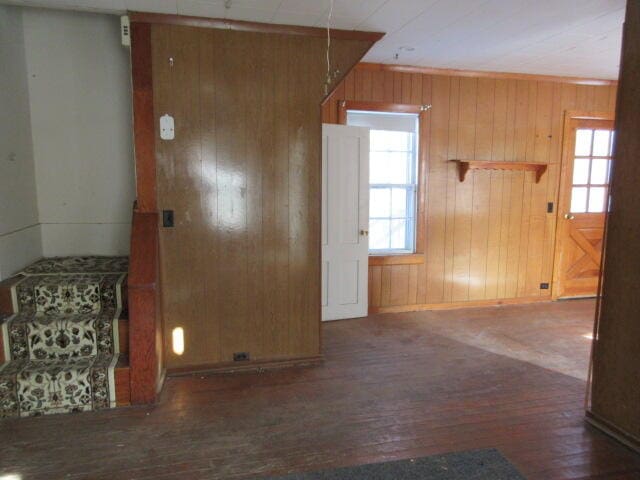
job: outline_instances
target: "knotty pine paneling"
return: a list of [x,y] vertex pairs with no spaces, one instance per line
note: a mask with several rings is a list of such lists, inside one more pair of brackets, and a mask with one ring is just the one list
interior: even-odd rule
[[[321,37],[250,32],[158,24],[151,25],[154,111],[156,118],[167,112],[175,118],[176,139],[163,142],[156,131],[157,200],[159,210],[174,210],[175,227],[160,229],[160,264],[166,365],[170,369],[196,369],[233,363],[234,352],[248,352],[252,361],[263,362],[317,357],[320,353],[320,258],[321,104],[324,94],[326,39]],[[332,40],[333,67],[347,73],[374,41],[337,39]],[[171,350],[171,331],[181,325],[185,333],[185,353],[179,357]]]
[[[428,166],[426,178],[421,179],[421,193],[426,199],[424,230],[426,262],[420,265],[369,266],[369,302],[371,311],[400,310],[430,305],[522,299],[527,300],[549,297],[551,290],[540,290],[540,283],[552,281],[556,213],[547,214],[547,202],[558,203],[563,117],[565,110],[611,111],[615,109],[616,87],[584,85],[528,79],[482,78],[398,72],[356,67],[343,81],[323,107],[323,122],[338,123],[338,100],[351,100],[422,104],[433,104],[428,116]],[[514,171],[472,171],[462,183],[458,181],[456,168],[449,159],[541,162],[551,164],[537,185],[530,173]]]

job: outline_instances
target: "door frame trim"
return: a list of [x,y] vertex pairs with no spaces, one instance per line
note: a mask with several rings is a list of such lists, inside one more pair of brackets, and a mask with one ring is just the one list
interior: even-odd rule
[[[561,230],[564,225],[561,218],[562,213],[561,202],[563,197],[566,193],[563,180],[569,165],[568,160],[572,157],[569,153],[569,145],[573,139],[567,134],[571,128],[571,122],[575,120],[596,120],[615,121],[615,112],[594,111],[582,110],[565,110],[564,115],[562,137],[561,161],[558,188],[558,192],[556,200],[556,219],[554,249],[553,269],[551,291],[551,296],[552,300],[557,300],[560,298],[559,285],[559,271],[561,260]],[[608,213],[605,211],[605,218]]]

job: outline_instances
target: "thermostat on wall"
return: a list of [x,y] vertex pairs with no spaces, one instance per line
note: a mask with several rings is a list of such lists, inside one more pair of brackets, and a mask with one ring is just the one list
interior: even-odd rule
[[167,114],[160,117],[160,135],[161,139],[166,140],[173,140],[175,136],[174,129],[174,118]]

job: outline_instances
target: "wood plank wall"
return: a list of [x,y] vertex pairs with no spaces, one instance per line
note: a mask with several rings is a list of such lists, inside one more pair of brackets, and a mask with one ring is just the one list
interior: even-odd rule
[[630,0],[627,4],[627,12],[624,30],[620,79],[619,106],[616,117],[616,141],[611,186],[611,210],[608,220],[605,250],[605,260],[600,309],[594,346],[592,398],[591,413],[597,420],[598,425],[617,434],[640,450],[640,384],[638,380],[640,376],[640,296],[638,290],[640,283],[640,191],[640,2]]
[[[342,82],[323,107],[323,122],[338,123],[338,101],[343,100],[375,101],[411,104],[432,104],[428,117],[428,164],[425,218],[426,232],[426,263],[418,265],[369,266],[370,312],[411,310],[469,303],[495,303],[499,301],[529,301],[550,298],[550,290],[540,290],[540,283],[552,282],[556,213],[547,214],[547,201],[557,205],[562,141],[563,115],[566,110],[611,111],[615,109],[616,86],[596,86],[547,81],[440,75],[391,71],[360,64]],[[475,171],[468,173],[465,182],[458,182],[456,170],[450,159],[541,162],[550,164],[548,171],[536,185],[532,173],[500,171]]]
[[[168,112],[175,118],[176,140],[163,141],[156,135],[158,209],[175,211],[175,227],[160,229],[160,260],[166,360],[168,369],[194,369],[233,363],[234,352],[248,352],[252,362],[310,358],[320,356],[320,254],[321,104],[324,94],[326,40],[320,36],[290,35],[154,24],[152,30],[154,111],[157,117]],[[375,41],[336,39],[332,43],[334,65],[346,74]],[[185,328],[185,354],[175,355],[171,347],[171,331],[178,326]]]

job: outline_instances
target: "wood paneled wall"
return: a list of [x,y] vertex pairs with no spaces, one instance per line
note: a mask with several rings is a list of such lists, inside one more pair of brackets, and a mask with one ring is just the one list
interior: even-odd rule
[[616,139],[611,187],[611,211],[609,216],[606,236],[604,269],[600,310],[594,346],[592,400],[591,411],[598,423],[631,443],[636,449],[640,449],[640,382],[640,297],[638,293],[640,284],[640,63],[640,2],[631,1],[627,3],[627,12],[624,30],[620,81],[619,106],[616,116]]
[[[523,301],[550,298],[550,290],[540,290],[540,283],[552,281],[556,213],[547,213],[547,201],[557,205],[564,114],[565,110],[611,111],[615,109],[616,86],[611,85],[597,86],[537,80],[441,75],[392,71],[366,64],[357,66],[344,80],[323,107],[323,122],[338,123],[338,100],[373,101],[433,105],[428,117],[428,159],[425,218],[426,233],[425,264],[369,266],[370,312],[428,308],[470,302]],[[551,164],[537,185],[532,173],[500,171],[470,171],[463,183],[459,182],[455,166],[449,159],[541,162]]]
[[[153,98],[156,119],[167,112],[175,118],[175,141],[162,141],[156,131],[158,209],[175,211],[175,227],[160,229],[160,265],[167,368],[195,369],[224,364],[240,366],[251,362],[233,363],[235,352],[247,352],[253,362],[308,358],[320,356],[320,270],[321,104],[324,94],[326,40],[320,36],[292,35],[153,24],[151,34],[153,62]],[[333,66],[348,73],[375,41],[336,39],[332,42]],[[185,329],[185,351],[180,357],[171,351],[171,331],[179,325]]]

